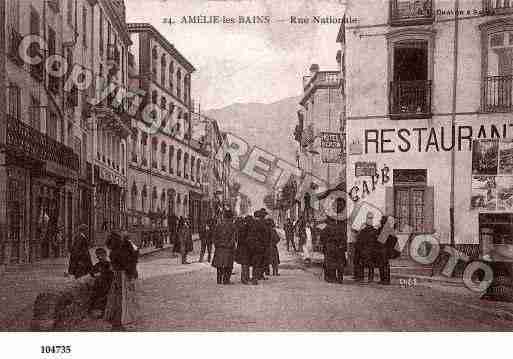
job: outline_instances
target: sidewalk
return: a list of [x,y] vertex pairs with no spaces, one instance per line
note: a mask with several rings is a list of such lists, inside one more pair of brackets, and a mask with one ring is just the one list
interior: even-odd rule
[[[0,330],[19,331],[28,330],[32,317],[33,305],[38,294],[50,290],[58,290],[76,285],[77,281],[71,277],[67,277],[63,274],[67,271],[69,261],[69,257],[64,258],[48,259],[36,263],[20,265],[8,267],[6,271],[0,274]],[[140,250],[140,256],[143,257],[153,253],[172,248],[172,245],[164,245],[164,248],[145,248]],[[96,262],[94,253],[95,247],[90,250],[93,263]],[[199,254],[198,246],[197,235],[195,239],[195,249]]]

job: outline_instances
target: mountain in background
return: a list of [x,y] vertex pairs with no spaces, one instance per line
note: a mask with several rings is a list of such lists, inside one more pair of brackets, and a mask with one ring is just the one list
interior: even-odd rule
[[[257,146],[291,163],[296,163],[295,156],[297,145],[294,139],[294,129],[297,123],[297,111],[299,107],[300,97],[291,97],[270,104],[252,103],[236,103],[223,108],[205,111],[205,115],[216,119],[222,132],[230,132],[244,139],[250,147]],[[241,192],[246,193],[251,199],[254,209],[264,207],[262,200],[268,189],[243,175],[235,176],[241,184]]]

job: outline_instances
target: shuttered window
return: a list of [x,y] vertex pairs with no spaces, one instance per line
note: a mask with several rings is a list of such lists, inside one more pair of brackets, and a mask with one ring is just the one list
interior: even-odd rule
[[[395,229],[399,232],[406,233],[410,232],[417,233],[434,233],[434,187],[426,185],[426,178],[417,172],[401,172],[401,170],[394,170],[394,176],[401,180],[408,179],[413,179],[410,181],[394,181],[394,185],[386,188],[386,215],[395,217]],[[421,180],[415,180],[415,176],[419,178]]]

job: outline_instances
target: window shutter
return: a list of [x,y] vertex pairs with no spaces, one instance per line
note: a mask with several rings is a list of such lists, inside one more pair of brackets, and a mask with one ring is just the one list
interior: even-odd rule
[[434,186],[427,186],[424,192],[424,233],[434,233]]
[[395,217],[395,205],[394,200],[395,202],[394,193],[394,187],[390,186],[389,186],[385,188],[385,215]]

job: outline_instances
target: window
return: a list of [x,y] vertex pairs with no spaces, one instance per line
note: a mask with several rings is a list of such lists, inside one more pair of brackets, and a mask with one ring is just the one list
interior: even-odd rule
[[166,80],[166,67],[167,67],[165,55],[163,54],[161,58],[161,85],[164,86],[165,86]]
[[432,9],[432,0],[391,0],[391,6],[390,15],[391,17],[390,22],[392,26],[419,25],[432,23],[434,18],[434,13]]
[[[51,28],[49,28],[48,31],[48,41],[47,39],[48,47],[48,52],[49,56],[55,55],[56,53],[56,35],[55,31]],[[49,77],[49,81],[48,85],[49,89],[52,93],[57,94],[59,93],[60,85],[60,79],[61,78],[50,75]],[[59,65],[56,63],[53,64],[54,70],[59,70]]]
[[180,100],[181,98],[181,85],[182,83],[181,72],[179,68],[177,71],[177,96]]
[[131,136],[132,151],[132,162],[138,163],[136,162],[138,161],[137,154],[137,145],[138,131],[139,130],[135,129]]
[[200,176],[201,160],[199,159],[197,160],[196,177],[196,181],[199,183],[201,180]]
[[185,153],[184,156],[184,178],[188,179],[189,177],[188,171],[189,161],[189,157],[188,153]]
[[39,100],[33,96],[31,96],[31,104],[29,110],[29,122],[30,126],[39,131],[41,131],[41,108]]
[[174,147],[172,146],[170,146],[169,151],[169,171],[172,175],[174,172]]
[[148,210],[148,203],[147,198],[148,194],[147,193],[147,189],[146,185],[144,185],[141,196],[141,209],[143,212],[147,212]]
[[8,110],[8,114],[12,117],[18,120],[21,120],[21,90],[16,84],[12,83],[10,83],[8,90],[9,105]]
[[163,96],[161,97],[161,101],[160,105],[161,109],[166,110],[167,105],[167,101],[165,97]]
[[175,62],[171,61],[169,69],[169,87],[171,92],[173,91],[173,87],[174,69],[174,63]]
[[180,148],[177,152],[176,167],[177,171],[177,175],[181,177],[181,163],[182,151]]
[[433,187],[427,186],[427,170],[421,169],[398,169],[393,171],[393,187],[386,187],[386,197],[387,215],[391,215],[395,218],[396,228],[399,232],[406,233],[432,233],[434,227],[433,223],[434,219],[434,194]]
[[66,16],[68,25],[73,28],[74,27],[73,16],[74,8],[74,4],[75,0],[67,0],[67,9]]
[[152,104],[157,105],[158,99],[158,94],[156,90],[153,90],[152,93],[151,97],[152,99]]
[[87,47],[87,20],[88,18],[87,9],[88,8],[84,7],[82,9],[82,34],[83,46],[86,47]]
[[432,116],[431,101],[433,50],[434,34],[431,30],[415,29],[406,29],[393,32],[388,35],[389,67],[389,113],[392,118],[428,118]]
[[152,141],[152,167],[156,169],[158,168],[157,163],[157,157],[158,143],[156,138],[153,138]]
[[195,157],[193,156],[191,156],[191,167],[190,171],[191,175],[189,176],[191,176],[191,180],[194,181],[195,165]]
[[481,25],[480,28],[482,35],[482,74],[483,78],[482,95],[482,108],[484,112],[513,112],[513,19],[504,18],[490,21]]
[[48,111],[47,123],[46,134],[52,138],[57,140],[57,124],[58,120],[57,119],[57,115],[52,111]]
[[142,131],[141,138],[141,154],[142,166],[147,166],[147,134],[143,132]]
[[167,146],[165,142],[162,142],[161,147],[161,170],[163,171],[167,171],[166,164],[166,158],[167,150]]
[[136,185],[134,181],[132,188],[131,195],[131,209],[134,211],[138,210],[137,209],[137,201],[138,193]]
[[485,0],[485,4],[486,10],[488,10],[491,14],[495,15],[508,14],[513,12],[513,1],[511,0]]
[[152,62],[151,66],[152,68],[152,79],[155,83],[157,80],[157,60],[158,56],[157,49],[156,47],[153,47],[152,52]]
[[101,7],[100,6],[99,21],[99,50],[100,56],[103,56],[104,50],[104,28],[103,11]]

